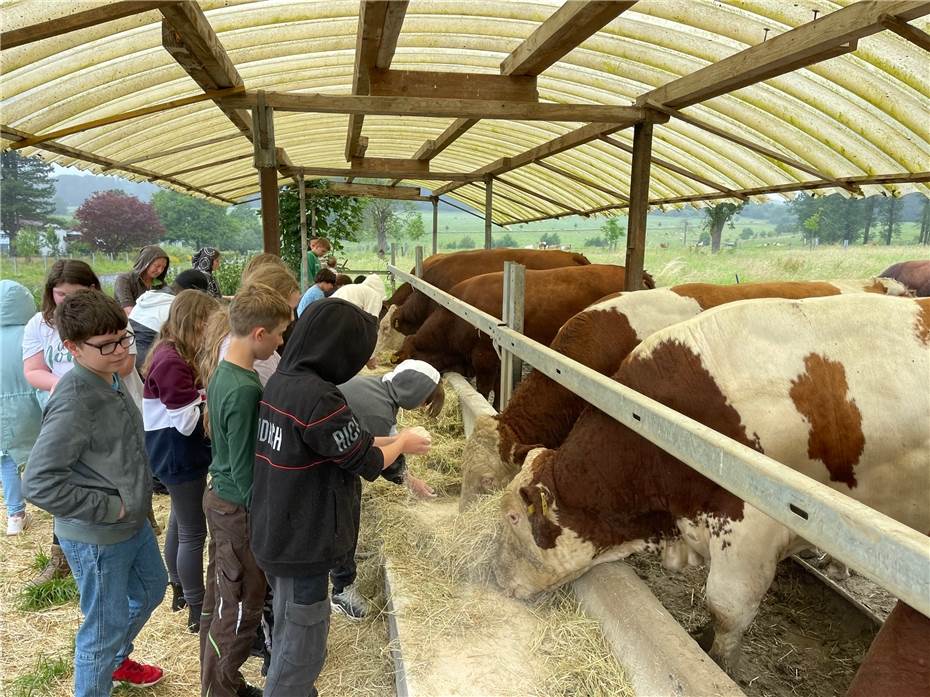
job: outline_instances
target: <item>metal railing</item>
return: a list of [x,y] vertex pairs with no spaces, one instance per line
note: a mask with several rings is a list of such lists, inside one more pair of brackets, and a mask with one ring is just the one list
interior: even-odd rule
[[930,617],[930,538],[861,503],[687,417],[503,325],[499,319],[466,304],[455,297],[392,265],[390,272],[491,337],[494,342],[643,437],[884,588],[925,615]]

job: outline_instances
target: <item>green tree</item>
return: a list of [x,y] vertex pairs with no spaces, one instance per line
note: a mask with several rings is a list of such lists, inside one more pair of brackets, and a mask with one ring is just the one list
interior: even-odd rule
[[59,255],[60,243],[58,235],[54,228],[51,226],[47,226],[42,233],[42,244],[46,249],[48,253],[57,256]]
[[153,196],[152,203],[170,239],[195,248],[210,246],[223,250],[245,252],[261,248],[261,225],[256,215],[244,207],[234,207],[230,214],[226,208],[195,197],[169,190],[161,190]]
[[613,252],[619,240],[626,235],[626,226],[624,218],[608,218],[601,227],[601,231],[609,249]]
[[31,228],[21,228],[17,236],[14,248],[17,256],[28,257],[39,255],[41,242],[38,230]]
[[476,245],[473,239],[469,236],[465,236],[459,240],[458,245],[458,249],[475,249]]
[[422,215],[414,212],[409,217],[405,226],[405,231],[406,237],[415,242],[419,241],[425,235],[425,226]]
[[558,234],[554,232],[550,233],[544,233],[540,238],[540,243],[545,245],[547,247],[557,247],[561,244],[560,239]]
[[[316,234],[329,240],[335,250],[341,250],[345,242],[359,242],[365,207],[368,199],[322,194],[310,196],[311,189],[318,192],[327,188],[327,180],[312,180],[305,183],[307,194],[307,220],[308,236],[312,234],[310,229],[311,207],[316,210]],[[281,232],[281,256],[295,272],[299,275],[301,254],[300,244],[299,201],[298,187],[294,184],[290,184],[279,190],[279,217]]]
[[493,248],[514,248],[519,247],[519,243],[508,233],[500,237],[493,238]]
[[722,202],[715,205],[704,208],[704,228],[709,233],[711,241],[711,252],[715,253],[719,252],[723,227],[729,223],[730,227],[734,227],[733,220],[734,216],[742,210],[744,203],[742,202],[738,204],[727,202]]
[[885,245],[891,245],[893,237],[900,234],[900,222],[901,202],[899,198],[893,195],[889,195],[886,200],[884,205],[885,223]]
[[42,223],[55,211],[54,197],[55,193],[55,185],[51,177],[52,169],[51,165],[37,157],[23,157],[18,151],[4,151],[0,156],[2,179],[0,190],[0,224],[14,247],[17,235],[26,221]]

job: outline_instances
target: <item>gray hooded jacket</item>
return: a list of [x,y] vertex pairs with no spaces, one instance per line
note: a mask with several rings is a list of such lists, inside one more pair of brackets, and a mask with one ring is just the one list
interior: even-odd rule
[[[167,285],[165,280],[170,264],[170,259],[165,251],[157,245],[147,245],[141,249],[133,267],[132,271],[118,275],[114,284],[114,296],[120,307],[125,307],[135,305],[136,300],[144,293],[149,290],[156,290]],[[151,289],[147,287],[142,280],[142,275],[149,266],[159,258],[166,259],[166,265],[164,271],[153,281]]]
[[24,326],[35,313],[36,307],[33,297],[25,287],[13,280],[1,280],[0,285],[0,429],[0,451],[8,452],[11,458],[19,465],[25,462],[39,429],[41,411],[34,389],[24,378],[21,350]]
[[[383,376],[357,376],[338,386],[350,408],[364,429],[375,436],[388,436],[396,433],[397,412],[401,408],[414,409],[420,406],[432,395],[440,381],[440,374],[430,365],[422,361],[410,359],[402,362],[391,372]],[[384,478],[399,484],[403,482],[406,465],[402,454],[394,464],[381,473]]]

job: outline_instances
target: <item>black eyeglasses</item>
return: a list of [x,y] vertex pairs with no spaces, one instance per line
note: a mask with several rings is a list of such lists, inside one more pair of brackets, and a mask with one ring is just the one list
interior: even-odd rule
[[97,348],[100,352],[104,356],[113,354],[118,346],[128,349],[135,344],[135,337],[133,333],[128,333],[119,340],[104,343],[99,345],[86,341],[82,343]]

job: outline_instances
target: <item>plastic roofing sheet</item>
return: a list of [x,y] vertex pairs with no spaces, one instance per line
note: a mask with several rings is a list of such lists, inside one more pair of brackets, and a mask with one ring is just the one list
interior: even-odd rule
[[[859,40],[857,51],[690,106],[682,112],[796,160],[830,178],[930,171],[930,63],[926,51],[887,30]],[[645,92],[814,19],[851,3],[816,0],[788,3],[776,1],[641,0],[538,76],[539,100],[546,102],[629,105]],[[0,52],[0,119],[4,125],[35,135],[175,99],[199,95],[203,91],[161,45],[161,12],[150,11]],[[262,0],[207,0],[199,4],[248,89],[351,95],[359,8],[358,1]],[[181,148],[176,152],[138,162],[138,166],[230,200],[253,198],[259,188],[250,144],[212,101],[202,102],[58,138],[56,142],[120,162]],[[391,69],[499,74],[501,62],[563,3],[553,0],[411,0],[400,33]],[[620,206],[628,195],[632,155],[611,143],[595,141],[543,160],[568,176],[536,163],[508,172],[495,185],[493,220],[499,222]],[[728,189],[766,188],[809,181],[817,177],[674,118],[654,128],[653,155]],[[482,119],[429,163],[431,171],[466,173],[551,140],[583,124]],[[348,115],[276,112],[275,139],[296,166],[347,169],[344,157]],[[366,116],[362,133],[369,141],[367,156],[406,158],[445,129],[452,119]],[[108,3],[37,0],[6,0],[1,4],[5,32]],[[649,200],[719,194],[717,189],[653,163]],[[485,185],[481,182],[452,190],[447,196],[483,209]],[[926,183],[862,186],[862,193],[930,191]],[[44,150],[25,148],[59,164],[100,171],[103,167]],[[405,180],[403,184],[438,189],[443,180]],[[631,146],[632,128],[611,135],[616,142]],[[925,16],[909,23],[927,32],[930,24]],[[113,170],[109,172],[138,180],[141,176]],[[190,147],[223,136],[226,140]]]

